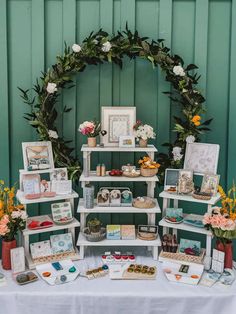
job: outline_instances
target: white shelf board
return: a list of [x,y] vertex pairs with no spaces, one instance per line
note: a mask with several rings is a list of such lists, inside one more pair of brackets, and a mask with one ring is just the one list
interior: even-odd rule
[[84,200],[80,198],[77,210],[77,213],[124,213],[145,213],[150,214],[157,213],[161,213],[161,212],[157,199],[155,199],[156,203],[156,206],[153,208],[146,209],[146,208],[143,209],[134,207],[132,206],[107,206],[101,207],[103,206],[98,206],[97,207],[96,200],[94,201],[95,205],[94,208],[90,209],[85,208],[84,205]]
[[137,145],[136,146],[132,148],[128,147],[113,147],[109,146],[101,147],[98,145],[95,147],[88,147],[88,145],[84,145],[86,144],[82,145],[81,151],[86,152],[156,152],[158,151],[156,147],[153,145],[148,145],[148,146],[144,148]]
[[109,176],[107,171],[107,175],[105,176],[97,176],[95,171],[90,171],[90,172],[89,176],[85,176],[83,171],[80,177],[80,181],[83,182],[158,182],[159,180],[157,176],[147,177],[142,176],[136,177],[131,177],[133,178],[122,176]]
[[193,198],[191,195],[184,195],[169,193],[165,191],[164,191],[159,194],[159,197],[170,199],[175,199],[181,201],[185,201],[198,203],[205,204],[214,205],[220,200],[220,196],[219,192],[216,196],[211,197],[211,199],[209,200],[201,200]]
[[55,169],[59,169],[57,168],[52,168],[48,169],[34,170],[28,171],[30,170],[21,169],[19,170],[20,174],[37,174],[52,173]]
[[101,241],[97,242],[93,242],[87,241],[83,234],[80,231],[79,235],[76,246],[120,246],[147,246],[152,247],[161,246],[161,243],[159,235],[158,234],[158,238],[156,240],[148,241],[143,240],[136,238],[138,239],[132,240],[109,240],[105,239]]
[[[75,217],[72,222],[67,224],[58,225],[54,223],[51,227],[47,228],[38,229],[34,230],[27,228],[22,231],[22,232],[24,236],[29,235],[37,234],[42,233],[55,231],[60,230],[68,229],[78,227],[80,226],[80,224],[79,222]],[[34,217],[30,217],[31,221]]]
[[[33,262],[33,261],[30,254],[26,253],[25,252],[26,262],[26,263],[29,269],[35,269],[37,265],[43,264],[43,262],[41,263],[37,263]],[[80,259],[79,251],[78,250],[76,246],[75,248],[75,253],[74,255],[69,257],[70,260],[75,261]],[[59,257],[57,260],[58,261],[60,261]]]
[[161,226],[174,229],[183,230],[200,234],[211,235],[212,235],[212,232],[209,230],[204,229],[206,228],[201,228],[190,225],[183,222],[178,224],[176,224],[168,223],[164,218],[158,223],[160,227]]
[[54,196],[56,197],[43,197],[35,199],[27,199],[24,197],[24,193],[22,191],[18,190],[16,196],[20,203],[24,205],[31,204],[41,203],[46,202],[52,202],[69,199],[76,198],[78,198],[78,194],[74,191],[73,190],[71,194],[59,195]]

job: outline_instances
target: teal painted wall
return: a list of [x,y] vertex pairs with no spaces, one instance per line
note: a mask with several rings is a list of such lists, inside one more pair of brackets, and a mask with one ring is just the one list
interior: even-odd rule
[[[221,144],[220,158],[218,171],[221,175],[221,182],[226,188],[236,176],[236,64],[236,0],[88,0],[0,0],[0,177],[12,183],[18,180],[18,171],[23,165],[22,159],[21,142],[35,140],[36,136],[33,130],[22,117],[28,109],[21,101],[17,87],[30,88],[40,74],[54,63],[56,55],[62,53],[65,40],[68,45],[79,43],[93,30],[97,30],[101,27],[110,32],[124,29],[126,20],[132,30],[137,29],[143,35],[154,39],[163,38],[174,53],[182,56],[186,63],[197,63],[201,76],[200,89],[206,97],[207,117],[214,117],[211,132],[203,136],[203,141]],[[122,71],[114,65],[92,66],[75,78],[76,88],[63,93],[58,104],[58,111],[64,104],[73,108],[70,113],[58,120],[58,128],[65,138],[73,140],[76,155],[81,157],[80,148],[85,139],[77,133],[78,125],[84,120],[99,116],[101,105],[135,105],[137,109],[137,117],[151,124],[156,128],[158,135],[155,143],[161,151],[161,144],[175,136],[171,131],[173,123],[172,116],[179,111],[161,91],[168,91],[169,85],[163,80],[163,73],[158,69],[152,70],[149,63],[139,60],[134,61],[125,60],[125,65]],[[126,157],[116,154],[116,156],[106,155],[94,156],[94,162],[106,158],[106,165],[118,166],[127,161]],[[144,218],[131,215],[125,218],[114,215],[111,220],[123,222],[139,222]],[[107,215],[105,221],[109,220],[111,215]]]

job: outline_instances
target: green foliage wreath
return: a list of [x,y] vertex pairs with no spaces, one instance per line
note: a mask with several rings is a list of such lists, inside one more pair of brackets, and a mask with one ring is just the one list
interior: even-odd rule
[[[161,164],[161,175],[166,167],[181,167],[186,146],[186,142],[199,141],[199,136],[205,131],[209,130],[208,126],[212,119],[201,123],[201,116],[205,111],[203,104],[205,100],[201,93],[196,88],[200,76],[194,71],[198,67],[192,63],[185,67],[182,58],[177,55],[170,55],[169,48],[165,47],[163,39],[148,41],[148,37],[140,37],[136,30],[133,34],[126,25],[126,30],[122,32],[118,31],[115,36],[109,36],[109,34],[101,29],[97,33],[92,32],[83,42],[81,46],[74,44],[71,49],[65,45],[64,55],[57,56],[57,62],[46,72],[42,73],[41,79],[37,81],[33,88],[36,96],[31,99],[29,95],[30,90],[26,90],[20,89],[22,97],[25,103],[29,105],[31,109],[30,113],[26,113],[25,117],[33,127],[37,130],[40,140],[49,140],[52,142],[55,164],[59,167],[67,167],[71,179],[77,179],[81,171],[81,167],[77,158],[73,157],[72,153],[74,149],[69,146],[69,142],[58,136],[58,132],[55,123],[58,113],[55,107],[59,94],[59,90],[66,88],[70,88],[74,86],[72,78],[76,73],[84,71],[87,65],[98,65],[107,62],[114,62],[122,68],[122,61],[123,57],[127,56],[131,59],[138,57],[145,59],[151,63],[153,68],[160,66],[165,73],[165,80],[171,83],[171,92],[163,92],[174,102],[181,106],[182,116],[178,117],[174,116],[174,132],[176,132],[176,138],[174,143],[165,143],[164,146],[168,146],[168,154],[158,153],[158,160]],[[72,109],[64,107],[63,114],[68,112]]]

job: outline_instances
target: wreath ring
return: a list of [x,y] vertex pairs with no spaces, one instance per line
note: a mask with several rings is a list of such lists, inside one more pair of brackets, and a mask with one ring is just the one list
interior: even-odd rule
[[[57,56],[57,62],[47,72],[43,72],[40,78],[33,87],[35,95],[32,99],[29,95],[30,90],[19,89],[24,102],[30,106],[30,112],[26,113],[25,118],[36,129],[40,139],[46,141],[50,140],[52,143],[55,165],[58,167],[67,167],[71,179],[78,179],[81,172],[81,166],[77,158],[72,155],[74,149],[69,146],[70,141],[65,141],[63,137],[59,137],[55,124],[58,114],[55,107],[57,99],[59,95],[59,89],[74,87],[72,76],[79,72],[83,72],[87,65],[98,65],[107,62],[111,62],[115,63],[122,68],[122,61],[123,57],[127,56],[131,59],[139,57],[148,61],[152,64],[153,68],[159,66],[166,72],[165,80],[171,83],[172,92],[163,92],[174,102],[181,106],[182,117],[178,117],[174,116],[175,126],[173,131],[176,132],[176,140],[172,143],[166,143],[162,145],[168,147],[168,154],[158,153],[158,161],[161,165],[160,172],[162,176],[166,167],[181,167],[187,141],[188,142],[199,141],[202,133],[209,130],[208,126],[212,119],[201,123],[201,115],[205,113],[205,109],[203,105],[205,99],[196,86],[200,77],[197,73],[191,73],[198,68],[195,64],[190,64],[184,68],[184,61],[179,55],[170,55],[170,49],[165,46],[163,39],[148,41],[149,37],[140,37],[137,30],[133,33],[129,30],[127,24],[124,32],[118,31],[116,35],[111,36],[106,32],[101,29],[97,32],[91,32],[89,36],[83,40],[82,45],[74,44],[72,49],[65,44],[64,54]],[[63,107],[63,113],[69,112],[71,108]]]

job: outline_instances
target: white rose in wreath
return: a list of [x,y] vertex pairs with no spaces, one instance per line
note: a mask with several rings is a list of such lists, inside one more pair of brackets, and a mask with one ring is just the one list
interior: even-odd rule
[[47,85],[47,88],[46,89],[49,94],[52,94],[57,91],[57,85],[54,83],[50,83],[50,81]]
[[195,137],[193,135],[189,135],[188,137],[187,135],[186,142],[189,143],[194,143],[195,141]]
[[173,69],[173,73],[176,75],[181,76],[185,76],[185,73],[183,68],[181,67],[183,66],[177,65],[179,66],[174,66]]
[[73,44],[72,47],[73,52],[78,53],[81,51],[81,46],[77,44]]
[[58,135],[56,131],[52,130],[50,130],[49,129],[48,134],[50,138],[58,139]]
[[103,42],[102,48],[101,48],[103,52],[109,52],[112,46],[110,42],[108,41],[104,43]]
[[174,161],[180,161],[182,159],[183,155],[182,153],[181,155],[182,148],[177,146],[173,148],[172,152]]

